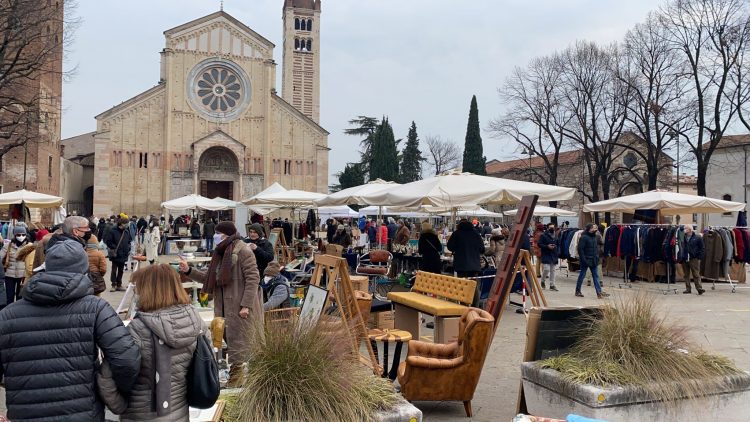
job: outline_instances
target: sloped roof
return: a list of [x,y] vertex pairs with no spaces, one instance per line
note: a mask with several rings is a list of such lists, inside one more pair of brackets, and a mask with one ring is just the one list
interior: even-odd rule
[[237,19],[222,10],[191,21],[170,29],[164,31],[164,35],[171,35],[190,28],[212,20],[218,17],[222,17],[226,19],[243,30],[247,32],[270,48],[274,48],[275,44],[256,32],[246,25]]
[[[506,161],[492,160],[486,164],[486,171],[488,175],[495,174],[504,173],[508,171],[516,169],[543,168],[545,164],[541,156],[533,156],[530,161],[528,158],[524,158]],[[558,156],[558,165],[567,165],[574,164],[581,159],[584,150],[573,150],[569,151],[560,152]],[[550,154],[546,156],[551,160],[554,155]]]
[[[745,145],[750,145],[750,134],[743,134],[739,135],[723,135],[716,149],[730,148],[735,147],[739,147]],[[708,141],[703,143],[702,149],[708,149],[709,145]]]
[[290,111],[294,114],[303,119],[309,124],[313,126],[313,127],[326,135],[329,135],[329,132],[323,128],[317,123],[313,120],[304,114],[296,108],[281,97],[274,93],[272,93],[272,98],[278,101],[282,106]]
[[63,157],[70,160],[90,154],[93,154],[95,150],[95,141],[94,137],[96,131],[86,133],[65,139],[60,141],[63,146]]

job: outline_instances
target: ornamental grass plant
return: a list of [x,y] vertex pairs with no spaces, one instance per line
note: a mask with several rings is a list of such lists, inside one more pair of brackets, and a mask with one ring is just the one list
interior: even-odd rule
[[599,317],[592,316],[586,323],[585,331],[568,353],[541,361],[540,366],[559,371],[564,379],[571,383],[591,384],[602,387],[633,386],[644,392],[652,399],[670,402],[683,398],[698,398],[714,387],[726,387],[731,381],[724,376],[741,373],[728,358],[711,354],[692,343],[687,336],[687,330],[669,318],[667,314],[660,314],[656,311],[654,299],[643,292],[634,296],[618,298],[613,305],[605,307]]
[[317,325],[277,322],[268,323],[260,330],[256,330],[249,340],[250,347],[247,352],[245,382],[230,413],[240,421],[371,421],[376,411],[393,407],[400,399],[389,381],[373,375],[372,370],[363,365],[353,351],[348,335],[344,330],[332,330],[331,327],[343,327],[342,323],[334,324],[322,321]]

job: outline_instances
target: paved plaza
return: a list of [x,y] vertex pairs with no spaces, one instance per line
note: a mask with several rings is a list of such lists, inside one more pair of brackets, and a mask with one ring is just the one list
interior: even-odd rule
[[[729,284],[718,284],[716,290],[711,290],[710,283],[704,286],[707,291],[703,296],[682,294],[683,285],[678,285],[678,294],[662,294],[658,289],[663,288],[664,284],[644,283],[633,284],[633,288],[618,288],[618,278],[604,276],[605,290],[612,293],[612,299],[635,294],[643,289],[648,290],[663,310],[673,319],[690,328],[693,339],[707,349],[728,356],[743,370],[750,371],[750,333],[746,328],[750,323],[750,289],[739,289],[731,294]],[[509,421],[515,413],[520,377],[520,366],[525,340],[525,317],[509,307],[503,315],[472,403],[474,418],[466,418],[461,402],[414,402],[424,413],[425,421]],[[584,298],[573,297],[576,273],[571,273],[568,277],[563,270],[558,276],[558,292],[544,291],[550,306],[569,306],[592,305],[602,303],[596,297],[593,287],[583,286]],[[106,291],[102,296],[116,308],[124,293]],[[124,279],[125,286],[131,273],[126,271]],[[515,295],[514,301],[520,300],[520,296]],[[4,393],[0,403],[4,406]],[[169,258],[161,257],[165,262]]]

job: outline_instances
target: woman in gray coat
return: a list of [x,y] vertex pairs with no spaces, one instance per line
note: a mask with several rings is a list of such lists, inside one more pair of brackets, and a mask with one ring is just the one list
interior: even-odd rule
[[120,421],[187,421],[189,417],[189,407],[187,403],[187,374],[199,335],[209,336],[209,332],[183,289],[177,272],[166,264],[156,264],[134,273],[130,281],[135,282],[139,300],[139,311],[127,327],[141,351],[141,370],[128,400],[119,394],[111,377],[107,362],[103,364],[98,380],[100,395],[112,412],[121,415]]

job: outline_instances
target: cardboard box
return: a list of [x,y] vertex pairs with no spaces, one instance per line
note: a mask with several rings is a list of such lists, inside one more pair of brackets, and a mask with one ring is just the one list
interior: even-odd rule
[[394,315],[393,311],[387,311],[385,312],[380,312],[371,314],[370,319],[370,328],[387,329],[395,329],[394,321],[395,323]]
[[436,318],[434,337],[435,344],[436,343],[446,344],[458,340],[460,317],[450,317],[448,318]]

